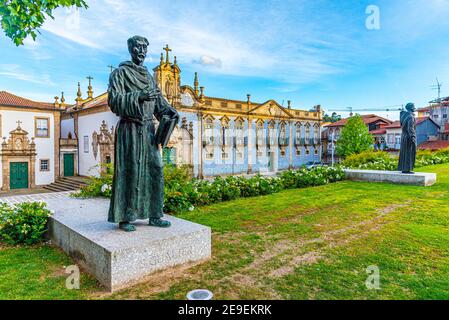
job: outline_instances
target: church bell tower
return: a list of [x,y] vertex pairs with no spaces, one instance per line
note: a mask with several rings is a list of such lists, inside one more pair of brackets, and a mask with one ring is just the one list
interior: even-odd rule
[[163,49],[165,52],[165,60],[162,52],[159,65],[153,69],[154,73],[154,78],[157,84],[161,90],[164,96],[170,104],[175,106],[179,104],[181,99],[180,94],[180,77],[181,71],[177,64],[177,60],[175,55],[173,63],[171,63],[170,58],[170,52],[172,51],[167,44]]

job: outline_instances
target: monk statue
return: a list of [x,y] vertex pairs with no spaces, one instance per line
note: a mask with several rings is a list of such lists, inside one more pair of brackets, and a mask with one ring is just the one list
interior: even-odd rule
[[406,111],[401,111],[400,116],[400,122],[402,130],[400,153],[399,159],[398,170],[406,174],[413,174],[416,156],[417,143],[416,130],[416,124],[414,114],[416,110],[414,103],[408,103],[406,106]]
[[123,62],[110,74],[108,93],[108,103],[112,112],[120,118],[115,131],[115,148],[114,173],[108,221],[114,223],[119,223],[119,228],[128,232],[137,230],[131,222],[140,219],[149,219],[149,226],[165,228],[170,226],[170,222],[162,219],[163,215],[164,182],[163,177],[163,166],[159,146],[155,140],[155,127],[153,116],[159,121],[164,117],[179,122],[179,116],[177,112],[165,99],[144,63],[147,54],[148,40],[140,35],[128,39],[128,49],[133,60]]

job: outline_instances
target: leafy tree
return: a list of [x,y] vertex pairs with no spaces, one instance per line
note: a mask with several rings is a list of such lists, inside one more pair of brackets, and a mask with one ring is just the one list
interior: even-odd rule
[[23,44],[23,40],[30,35],[35,40],[38,30],[43,24],[47,17],[54,19],[52,13],[56,8],[63,7],[70,7],[75,6],[78,8],[87,8],[87,3],[83,0],[4,0],[0,2],[0,10],[1,26],[7,36],[18,46]]
[[346,124],[343,128],[339,138],[337,142],[336,149],[337,154],[341,157],[346,157],[350,155],[357,154],[366,151],[371,150],[373,147],[374,140],[363,120],[360,115],[356,115],[356,116],[349,118]]
[[330,117],[328,114],[326,114],[324,115],[323,120],[325,122],[329,122],[334,123],[340,120],[341,120],[341,115],[339,115],[335,112],[334,111]]

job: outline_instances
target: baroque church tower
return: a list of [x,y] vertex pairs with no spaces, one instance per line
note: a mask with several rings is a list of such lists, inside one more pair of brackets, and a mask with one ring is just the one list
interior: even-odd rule
[[181,71],[177,63],[176,55],[174,58],[174,62],[171,64],[169,54],[172,51],[167,44],[163,49],[166,53],[165,56],[165,60],[163,53],[161,53],[160,64],[153,69],[154,73],[154,78],[159,87],[167,101],[175,107],[179,105],[181,100],[181,90],[180,88],[181,84],[180,77]]

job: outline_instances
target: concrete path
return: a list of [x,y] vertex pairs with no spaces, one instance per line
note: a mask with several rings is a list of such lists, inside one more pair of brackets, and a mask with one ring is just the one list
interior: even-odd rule
[[0,199],[0,203],[6,203],[10,205],[16,204],[24,202],[34,202],[41,201],[45,202],[50,199],[68,199],[70,194],[74,192],[72,191],[64,191],[66,192],[46,193],[35,194],[25,195],[21,195],[5,197],[1,197]]

